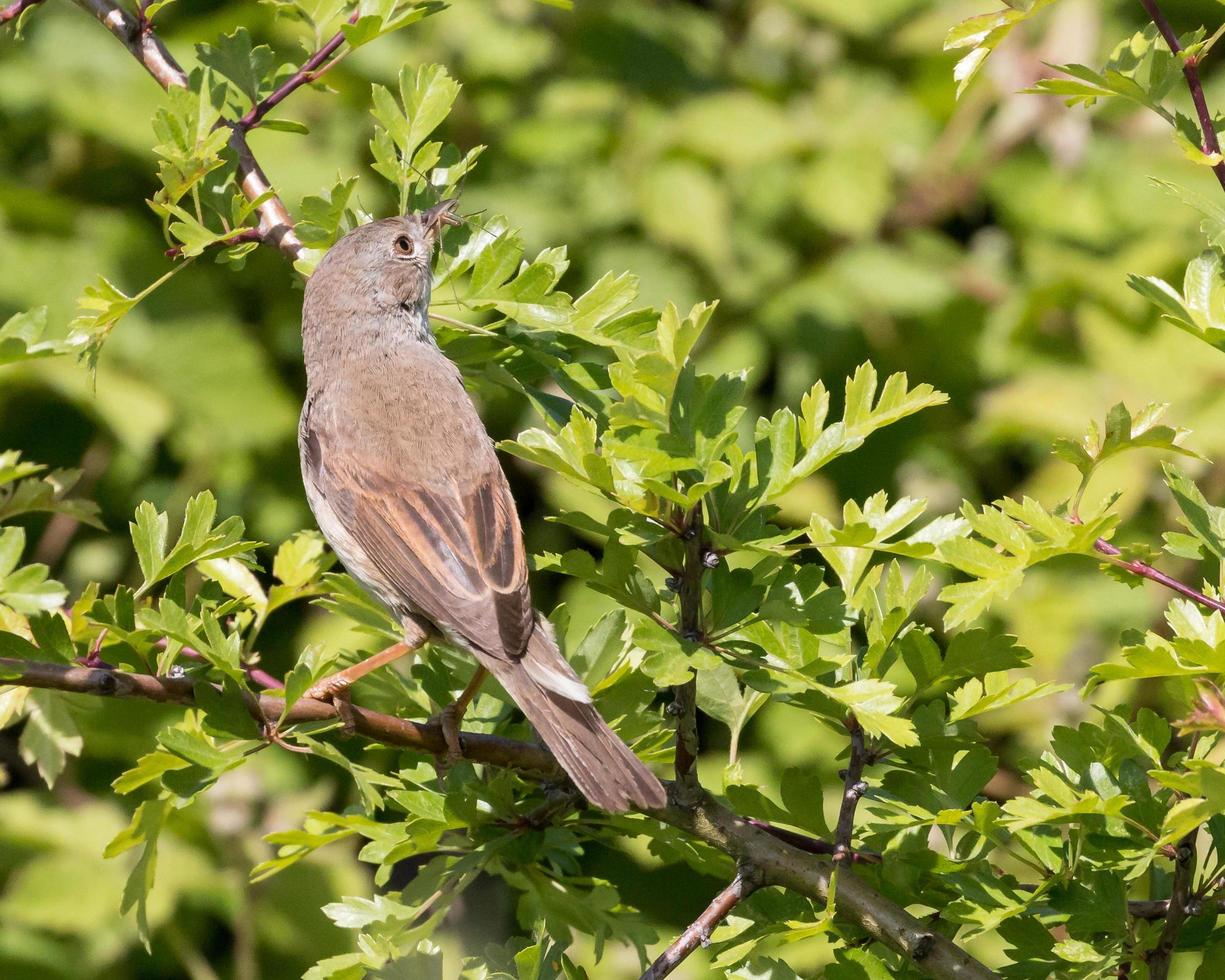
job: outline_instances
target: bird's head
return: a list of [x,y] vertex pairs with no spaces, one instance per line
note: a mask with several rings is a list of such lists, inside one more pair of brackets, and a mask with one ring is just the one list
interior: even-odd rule
[[318,265],[307,285],[307,304],[314,299],[351,308],[364,308],[375,314],[386,314],[399,310],[424,313],[430,294],[432,255],[443,225],[460,223],[454,212],[456,200],[447,200],[429,209],[358,226],[334,244]]

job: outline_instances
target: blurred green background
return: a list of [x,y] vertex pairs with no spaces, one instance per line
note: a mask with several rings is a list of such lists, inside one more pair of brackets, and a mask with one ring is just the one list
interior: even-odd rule
[[[489,147],[464,189],[462,209],[504,213],[524,230],[529,250],[566,244],[574,261],[564,286],[576,293],[609,269],[638,274],[644,303],[722,301],[702,353],[712,367],[748,366],[757,409],[796,400],[819,377],[838,393],[842,377],[864,358],[951,393],[950,405],[894,427],[787,499],[787,517],[798,522],[880,489],[929,498],[935,512],[1008,494],[1057,503],[1075,489],[1075,473],[1048,452],[1055,436],[1078,434],[1116,402],[1171,401],[1170,421],[1196,430],[1188,444],[1210,458],[1225,450],[1225,359],[1157,318],[1124,281],[1129,271],[1176,280],[1200,244],[1196,215],[1147,179],[1162,176],[1219,194],[1208,170],[1187,163],[1157,118],[1122,104],[1088,112],[1018,92],[1046,73],[1043,62],[1100,63],[1113,41],[1141,25],[1139,5],[1065,0],[1009,40],[958,104],[942,39],[948,27],[990,3],[810,0],[578,3],[570,13],[523,0],[468,0],[421,24],[363,48],[326,77],[331,91],[301,90],[277,114],[309,125],[309,136],[259,130],[251,142],[290,207],[343,175],[362,174],[361,205],[383,215],[393,203],[368,169],[369,83],[390,83],[401,65],[441,61],[465,87],[444,135],[462,148]],[[353,851],[333,849],[258,886],[245,883],[248,869],[271,852],[260,835],[297,826],[308,808],[343,805],[342,777],[317,763],[270,751],[223,783],[163,844],[149,958],[117,911],[126,867],[100,853],[129,816],[107,784],[148,746],[159,708],[71,702],[90,749],[48,794],[17,756],[13,731],[0,732],[0,977],[290,977],[351,940],[318,912],[325,901],[370,889]],[[102,353],[96,380],[64,358],[0,371],[0,445],[54,466],[81,466],[113,537],[62,520],[31,522],[33,554],[71,587],[131,578],[125,523],[143,498],[174,511],[205,486],[260,539],[275,543],[311,521],[300,485],[294,430],[303,383],[298,328],[301,286],[281,256],[262,248],[237,273],[203,258],[122,321]],[[158,223],[143,201],[155,191],[150,120],[162,94],[114,38],[67,0],[51,0],[28,17],[24,38],[0,37],[0,318],[44,303],[61,331],[83,286],[101,272],[132,294],[167,270]],[[1034,651],[1038,678],[1080,682],[1088,665],[1108,657],[1122,628],[1150,626],[1165,597],[1110,581],[1088,562],[1039,568],[996,615]],[[160,33],[186,66],[195,44],[244,26],[286,61],[301,60],[300,36],[263,6],[236,1],[177,3],[159,15]],[[783,766],[807,764],[832,775],[834,739],[777,704],[749,727],[744,768],[770,786]],[[660,875],[632,849],[589,857],[594,874],[638,865],[637,886],[621,890],[666,937],[706,903],[711,882]],[[1151,455],[1126,454],[1094,486],[1125,486],[1123,541],[1155,541],[1170,522]],[[995,748],[1007,763],[1042,745],[1049,724],[1080,719],[1090,710],[1073,692],[992,719]],[[543,520],[571,491],[507,460],[532,550],[561,548],[568,532]],[[448,932],[457,948],[477,949],[514,931],[514,905],[495,887],[474,889]],[[326,640],[320,621],[291,614],[272,621],[260,643],[266,667],[281,674],[307,640]],[[503,438],[528,422],[527,408],[503,392],[480,390],[490,431]],[[565,598],[580,625],[598,613],[601,601],[544,575],[534,584],[544,609]],[[1219,21],[1219,4],[1167,4],[1178,26]],[[1225,84],[1208,66],[1209,104],[1225,105]],[[1225,468],[1202,478],[1209,500],[1225,491]],[[708,765],[718,773],[720,735],[712,729]],[[612,959],[594,975],[620,975]]]

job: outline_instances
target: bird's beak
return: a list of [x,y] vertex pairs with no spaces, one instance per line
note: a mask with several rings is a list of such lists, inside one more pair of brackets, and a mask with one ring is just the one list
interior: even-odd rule
[[458,225],[462,222],[454,212],[457,204],[457,199],[448,199],[420,213],[419,218],[423,230],[432,238],[436,238],[444,225]]

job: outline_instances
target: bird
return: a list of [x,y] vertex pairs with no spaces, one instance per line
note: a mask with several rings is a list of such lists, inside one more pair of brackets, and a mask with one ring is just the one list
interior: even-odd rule
[[438,346],[429,319],[433,256],[444,226],[458,223],[453,199],[433,207],[360,225],[339,239],[322,258],[304,288],[302,336],[307,385],[299,427],[299,449],[306,496],[320,530],[349,573],[402,624],[403,641],[313,685],[307,696],[341,703],[357,678],[434,640],[469,654],[479,663],[470,685],[442,715],[450,755],[461,753],[457,722],[486,673],[494,675],[588,802],[606,811],[664,807],[666,798],[662,783],[602,719],[586,686],[561,653],[550,624],[533,606],[521,527],[514,499],[493,445],[458,370]]

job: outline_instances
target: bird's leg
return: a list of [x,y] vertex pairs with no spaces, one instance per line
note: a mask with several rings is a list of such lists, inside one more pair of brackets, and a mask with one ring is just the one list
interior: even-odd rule
[[405,620],[405,639],[344,669],[319,679],[302,697],[333,703],[345,726],[346,731],[353,731],[353,719],[349,691],[354,682],[375,670],[420,648],[428,638],[425,630],[411,620]]
[[438,718],[447,747],[447,764],[454,765],[462,756],[459,726],[469,705],[488,675],[488,671],[483,666],[479,666],[460,696],[443,708]]

